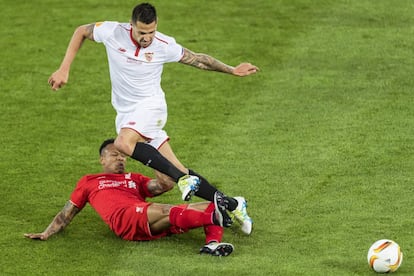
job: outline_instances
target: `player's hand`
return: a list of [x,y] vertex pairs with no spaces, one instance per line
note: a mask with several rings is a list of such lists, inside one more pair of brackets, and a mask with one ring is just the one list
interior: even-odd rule
[[69,77],[69,73],[65,71],[61,70],[57,70],[49,77],[48,82],[51,87],[51,89],[55,91],[59,89],[64,85],[67,83]]
[[251,74],[253,74],[259,71],[259,68],[249,63],[242,63],[240,64],[234,68],[233,73],[233,75],[242,76],[247,76]]
[[32,239],[42,240],[46,240],[48,239],[47,235],[46,235],[43,233],[27,233],[23,235],[26,237]]

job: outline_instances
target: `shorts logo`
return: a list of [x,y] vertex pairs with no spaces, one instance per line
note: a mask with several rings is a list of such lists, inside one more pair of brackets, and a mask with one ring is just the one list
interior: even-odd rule
[[130,121],[132,122],[128,122],[127,125],[131,125],[131,126],[136,124],[136,122]]
[[138,207],[137,205],[136,209],[136,213],[143,213],[143,207]]

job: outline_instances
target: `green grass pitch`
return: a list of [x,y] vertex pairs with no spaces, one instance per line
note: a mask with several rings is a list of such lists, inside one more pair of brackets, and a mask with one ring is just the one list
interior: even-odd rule
[[[86,41],[72,66],[69,84],[58,92],[49,90],[47,78],[59,65],[73,31],[78,25],[103,20],[128,21],[135,1],[92,0],[78,1],[40,1],[5,0],[0,3],[2,14],[0,18],[0,145],[1,198],[0,203],[0,274],[7,275],[376,275],[367,266],[366,255],[371,243],[385,237],[399,243],[404,253],[404,260],[396,275],[413,275],[414,225],[413,183],[414,175],[414,77],[414,33],[413,2],[408,0],[293,0],[221,1],[213,0],[153,1],[159,12],[159,30],[176,38],[179,43],[196,52],[204,52],[232,65],[247,61],[260,67],[261,73],[245,78],[198,70],[178,64],[167,64],[164,69],[163,84],[169,106],[169,120],[166,128],[171,138],[171,145],[182,162],[202,174],[223,191],[231,195],[243,195],[248,199],[250,216],[255,220],[252,236],[244,237],[236,227],[225,231],[224,241],[235,244],[235,251],[230,257],[220,259],[196,254],[204,241],[202,229],[152,242],[126,242],[116,237],[89,206],[75,218],[69,227],[45,243],[25,239],[22,233],[42,231],[66,202],[77,180],[84,174],[100,171],[97,149],[103,139],[114,136],[114,112],[110,104],[110,86],[104,46]],[[166,203],[180,203],[180,193],[176,189],[158,199]],[[128,169],[152,175],[151,170],[130,159]]]

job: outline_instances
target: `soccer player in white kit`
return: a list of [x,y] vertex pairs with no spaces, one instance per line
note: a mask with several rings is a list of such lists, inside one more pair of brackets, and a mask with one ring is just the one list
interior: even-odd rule
[[219,191],[200,175],[184,166],[177,158],[169,145],[167,133],[163,129],[167,120],[167,106],[164,93],[161,87],[161,77],[164,63],[173,62],[179,62],[201,69],[226,73],[238,76],[245,76],[256,73],[259,69],[250,63],[242,63],[234,68],[206,54],[196,54],[177,43],[175,39],[157,31],[157,17],[155,7],[148,3],[143,3],[138,5],[133,9],[130,23],[123,23],[106,21],[79,26],[75,31],[69,44],[64,58],[58,70],[51,75],[48,81],[53,90],[57,90],[68,82],[70,67],[84,40],[88,39],[104,44],[107,53],[112,89],[112,104],[117,113],[116,120],[116,130],[118,135],[114,143],[117,149],[132,158],[154,169],[158,180],[162,183],[165,191],[172,189],[176,182],[181,191],[183,200],[189,200],[193,194],[207,200],[214,202],[223,215],[224,226],[229,227],[232,222],[226,211],[230,211],[241,224],[243,233],[250,234],[252,226],[252,219],[247,215],[246,202],[243,197],[228,197]]

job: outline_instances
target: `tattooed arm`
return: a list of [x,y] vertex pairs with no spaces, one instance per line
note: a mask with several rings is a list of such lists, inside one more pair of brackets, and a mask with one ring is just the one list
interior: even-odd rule
[[47,240],[50,236],[59,232],[65,228],[72,220],[76,214],[81,210],[78,208],[69,201],[68,201],[63,208],[55,217],[48,227],[41,233],[30,233],[24,234],[25,237],[33,239]]
[[193,66],[200,69],[221,72],[231,74],[238,76],[245,76],[258,72],[259,68],[249,63],[242,63],[235,67],[230,66],[220,61],[215,58],[205,54],[199,53],[194,53],[188,49],[184,48],[184,53],[182,58],[180,61],[181,63]]
[[69,76],[70,67],[77,53],[81,47],[85,39],[93,40],[93,32],[95,23],[79,26],[75,31],[69,43],[66,53],[60,66],[58,70],[56,71],[49,77],[48,82],[51,86],[52,90],[57,90],[67,83]]
[[173,180],[168,177],[164,177],[164,178],[151,179],[148,183],[147,186],[148,192],[154,196],[157,196],[162,194],[170,190],[174,187],[175,183]]

